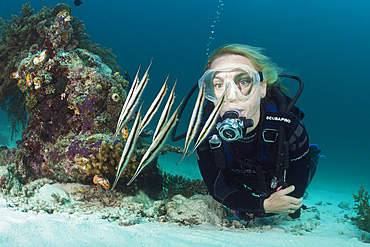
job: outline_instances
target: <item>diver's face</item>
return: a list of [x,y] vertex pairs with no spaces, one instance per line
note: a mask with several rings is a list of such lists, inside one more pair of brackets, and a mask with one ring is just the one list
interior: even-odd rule
[[[228,87],[227,95],[230,95],[226,99],[220,112],[220,115],[223,116],[225,112],[232,110],[237,110],[240,117],[244,117],[248,119],[252,119],[254,123],[253,127],[247,129],[247,132],[253,130],[258,123],[260,116],[260,104],[261,100],[266,94],[266,83],[261,81],[259,88],[253,94],[249,99],[242,99],[239,97],[233,97],[233,95],[236,95],[233,87]],[[216,69],[230,66],[246,66],[256,71],[257,70],[251,61],[247,58],[243,56],[239,55],[225,55],[215,60],[211,65],[210,69]],[[236,76],[235,72],[228,72],[226,73],[220,73],[216,76],[224,80],[229,78],[234,80],[235,76]]]

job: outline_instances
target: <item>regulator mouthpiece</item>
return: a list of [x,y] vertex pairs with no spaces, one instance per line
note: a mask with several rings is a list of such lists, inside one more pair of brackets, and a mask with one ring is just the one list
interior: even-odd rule
[[245,128],[252,127],[253,125],[253,120],[251,119],[247,119],[244,117],[239,117],[239,111],[235,110],[231,110],[224,113],[223,118],[222,116],[223,121],[218,123],[216,127],[217,131],[218,131],[221,138],[226,141],[235,141],[239,139],[243,138],[243,131]]

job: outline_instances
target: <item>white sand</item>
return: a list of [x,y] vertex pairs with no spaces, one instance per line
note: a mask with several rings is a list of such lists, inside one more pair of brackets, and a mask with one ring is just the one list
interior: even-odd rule
[[[131,226],[119,226],[116,221],[111,222],[93,217],[86,219],[72,217],[67,214],[34,214],[30,211],[25,213],[5,207],[5,199],[0,199],[0,246],[126,246],[370,246],[360,241],[362,231],[358,230],[352,221],[345,218],[344,215],[355,216],[353,209],[346,210],[339,208],[338,203],[347,202],[353,206],[352,192],[357,194],[358,188],[338,188],[334,191],[321,190],[319,184],[308,190],[309,195],[304,204],[312,206],[321,202],[321,205],[316,205],[317,211],[303,212],[301,218],[296,220],[289,220],[284,217],[272,219],[264,219],[256,220],[254,227],[242,229],[220,227],[208,224],[193,226],[182,226],[172,223],[144,222]],[[186,174],[194,178],[200,175],[195,165],[190,164],[194,160],[190,159],[180,165],[189,169],[182,174]],[[166,163],[161,157],[162,169],[166,170]],[[370,234],[366,233],[368,239]]]

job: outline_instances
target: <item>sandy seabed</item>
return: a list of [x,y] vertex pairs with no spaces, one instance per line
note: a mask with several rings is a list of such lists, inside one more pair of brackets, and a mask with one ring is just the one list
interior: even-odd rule
[[[152,246],[370,246],[370,244],[362,241],[363,237],[370,238],[370,233],[359,230],[351,219],[356,216],[353,206],[353,200],[352,193],[357,193],[358,188],[351,188],[347,187],[323,190],[319,188],[331,188],[317,183],[308,190],[308,195],[304,202],[308,206],[315,206],[309,210],[303,211],[299,219],[293,220],[288,216],[281,216],[256,220],[245,228],[238,228],[234,226],[228,227],[206,223],[200,225],[188,224],[182,224],[172,221],[165,222],[149,221],[144,218],[135,224],[124,226],[116,221],[110,221],[101,217],[95,217],[95,212],[90,212],[88,217],[82,217],[69,213],[55,213],[51,214],[33,211],[23,212],[11,207],[4,196],[0,200],[0,246]],[[174,167],[170,156],[158,160],[163,170],[193,178],[199,177],[199,171],[192,160]],[[40,193],[33,196],[45,199],[48,195],[47,190],[40,189]]]

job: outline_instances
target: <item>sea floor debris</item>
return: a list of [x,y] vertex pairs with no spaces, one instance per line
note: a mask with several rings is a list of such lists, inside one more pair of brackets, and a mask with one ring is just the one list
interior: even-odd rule
[[[117,221],[119,225],[126,226],[139,223],[142,221],[175,222],[186,224],[200,224],[204,222],[221,222],[224,209],[208,195],[196,195],[188,199],[180,195],[177,196],[172,199],[158,200],[154,200],[148,197],[145,193],[141,191],[135,196],[129,196],[117,191],[112,191],[93,185],[84,185],[76,183],[57,183],[49,179],[38,179],[24,186],[20,192],[16,195],[0,193],[0,197],[5,199],[5,205],[10,208],[27,213],[36,214],[55,214],[64,215],[69,217],[85,219],[96,218],[111,221]],[[202,217],[202,219],[195,219],[193,215],[199,215],[199,209],[206,210],[211,203],[213,207],[217,204],[218,212],[214,213],[210,210],[209,217]],[[189,202],[194,205],[188,208]],[[197,209],[195,205],[203,205]],[[184,206],[181,205],[180,201],[184,202]],[[186,210],[191,212],[183,214]]]
[[369,234],[357,228],[353,219],[356,214],[353,206],[342,208],[343,203],[335,202],[328,200],[324,202],[313,199],[308,199],[309,203],[316,206],[303,211],[299,219],[292,219],[286,215],[279,215],[271,217],[256,219],[248,223],[238,220],[236,216],[228,214],[224,208],[209,195],[195,195],[187,197],[178,194],[172,197],[156,200],[150,198],[148,194],[141,191],[135,195],[127,195],[118,191],[112,191],[93,185],[84,185],[77,183],[57,183],[49,179],[39,179],[26,184],[17,195],[0,192],[0,209],[5,210],[14,210],[26,214],[31,214],[42,217],[50,216],[63,217],[94,222],[108,222],[117,226],[127,227],[143,223],[165,224],[171,226],[190,228],[214,231],[232,231],[244,233],[262,234],[266,233],[273,234],[278,233],[283,239],[285,234],[298,237],[331,238],[335,235],[344,241],[350,240],[358,246],[369,241]]
[[[123,226],[127,226],[144,222],[166,222],[190,227],[196,225],[208,223],[220,228],[236,228],[259,232],[266,230],[273,230],[296,235],[303,235],[322,230],[321,222],[324,217],[319,215],[324,213],[326,206],[322,204],[323,212],[315,207],[308,210],[303,211],[301,219],[293,220],[288,216],[282,215],[266,218],[257,219],[247,224],[228,214],[222,205],[217,202],[209,195],[194,195],[188,198],[181,195],[176,195],[171,198],[160,200],[153,200],[148,195],[141,191],[136,196],[130,196],[118,191],[112,191],[93,185],[84,185],[76,183],[57,183],[49,179],[38,179],[24,186],[21,192],[16,196],[8,194],[0,193],[0,198],[5,199],[5,206],[22,212],[34,214],[53,214],[64,215],[68,217],[88,220],[92,218],[106,220]],[[338,215],[338,221],[344,224],[353,224],[348,215],[351,211],[346,214]]]

